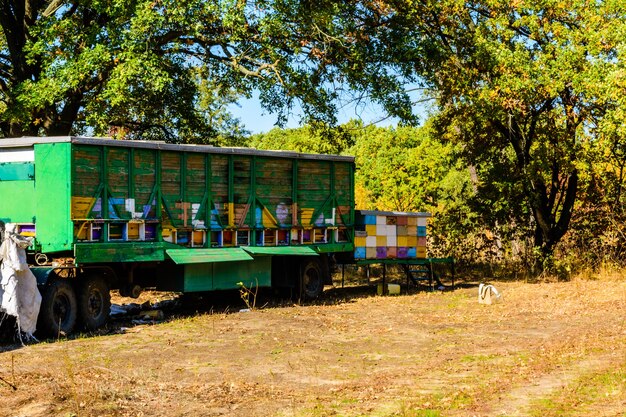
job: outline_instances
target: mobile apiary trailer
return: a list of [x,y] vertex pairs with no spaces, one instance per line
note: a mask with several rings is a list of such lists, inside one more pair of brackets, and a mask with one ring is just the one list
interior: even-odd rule
[[[16,229],[17,233],[35,238],[28,255],[43,295],[37,328],[43,333],[71,332],[77,322],[87,329],[97,328],[107,321],[110,305],[109,289],[119,289],[122,295],[137,296],[142,287],[184,292],[212,291],[238,288],[238,284],[288,288],[306,298],[316,298],[330,281],[329,263],[337,258],[344,262],[380,257],[383,249],[370,249],[370,231],[377,245],[384,248],[385,258],[425,257],[417,233],[425,223],[400,218],[400,224],[370,225],[373,213],[366,212],[355,225],[354,190],[354,161],[353,157],[248,149],[75,137],[0,139],[0,220]],[[396,250],[392,235],[406,246]],[[415,229],[415,238],[408,236],[411,228]]]

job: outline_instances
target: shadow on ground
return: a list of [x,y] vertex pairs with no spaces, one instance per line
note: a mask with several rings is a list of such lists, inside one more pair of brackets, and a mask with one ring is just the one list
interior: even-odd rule
[[[366,284],[351,284],[341,287],[341,282],[326,289],[322,297],[316,300],[306,301],[294,299],[269,289],[259,289],[254,306],[246,304],[238,291],[219,291],[203,293],[175,294],[168,299],[156,302],[146,301],[142,303],[126,302],[113,306],[111,319],[105,327],[93,332],[75,332],[71,335],[57,339],[45,339],[48,343],[63,340],[123,333],[130,328],[142,325],[155,325],[177,319],[195,316],[199,314],[230,314],[244,312],[253,307],[258,309],[290,307],[296,305],[335,305],[354,302],[359,299],[377,296],[377,285],[383,281],[377,277]],[[0,322],[0,353],[24,347],[16,333],[16,323],[13,317],[7,316]],[[447,285],[440,289],[436,289],[428,285],[411,283],[408,285],[401,283],[401,294],[412,294],[423,291],[452,291],[456,288],[476,287],[475,283],[457,283],[454,287]]]

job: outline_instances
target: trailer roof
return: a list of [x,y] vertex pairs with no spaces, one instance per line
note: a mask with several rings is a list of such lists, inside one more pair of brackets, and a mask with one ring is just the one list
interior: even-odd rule
[[350,156],[300,153],[292,151],[260,150],[253,148],[216,147],[211,145],[173,144],[160,141],[126,140],[117,140],[108,138],[88,137],[66,136],[59,136],[57,137],[29,137],[0,139],[0,148],[30,147],[35,144],[52,143],[60,143],[69,142],[77,144],[113,146],[118,147],[127,147],[204,153],[221,154],[250,155],[302,159],[325,160],[350,162],[354,162],[354,157]]

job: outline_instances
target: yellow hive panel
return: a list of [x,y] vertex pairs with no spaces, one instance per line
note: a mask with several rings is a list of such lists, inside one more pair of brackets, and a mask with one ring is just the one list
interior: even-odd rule
[[204,243],[204,233],[206,232],[202,231],[194,230],[192,234],[193,244],[195,246],[202,246]]
[[94,204],[96,198],[88,197],[84,197],[72,196],[72,204],[71,211],[73,219],[84,219],[88,217],[91,208]]
[[135,240],[139,239],[139,233],[140,225],[137,223],[128,223],[127,228],[127,238],[130,240]]
[[413,247],[417,246],[418,242],[418,238],[415,236],[408,236],[407,239],[407,246],[412,247]]
[[90,226],[88,223],[83,223],[79,224],[75,224],[74,227],[75,233],[74,231],[77,240],[87,240],[89,232]]
[[355,237],[354,240],[354,244],[355,246],[359,246],[363,247],[366,246],[366,238],[364,237]]
[[311,223],[312,217],[314,213],[314,209],[312,208],[304,208],[302,209],[301,210],[301,223],[303,226],[307,226],[311,225]]
[[409,217],[408,216],[407,221],[408,226],[417,226],[417,218],[415,217]]
[[426,258],[426,247],[417,247],[417,249],[416,253],[418,258]]
[[407,247],[408,245],[408,237],[406,236],[398,236],[397,239],[397,246],[400,247]]
[[376,229],[377,231],[376,225],[366,225],[366,232],[368,236],[375,236],[376,234]]
[[385,236],[377,236],[376,239],[376,246],[387,246],[387,237]]

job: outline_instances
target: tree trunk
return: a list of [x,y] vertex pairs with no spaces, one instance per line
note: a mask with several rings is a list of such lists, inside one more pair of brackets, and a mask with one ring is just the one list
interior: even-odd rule
[[[539,267],[539,272],[542,272],[545,261],[550,258],[556,246],[568,230],[572,215],[578,189],[578,173],[575,168],[568,177],[565,185],[559,190],[551,189],[548,196],[546,187],[540,181],[532,190],[533,195],[530,200],[533,216],[535,220],[535,228],[534,241],[535,247],[539,249],[540,253],[540,257],[537,261],[536,266]],[[559,198],[550,198],[550,196],[557,193],[563,193]]]

